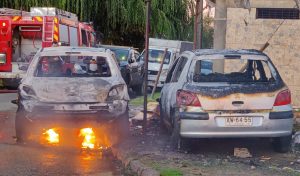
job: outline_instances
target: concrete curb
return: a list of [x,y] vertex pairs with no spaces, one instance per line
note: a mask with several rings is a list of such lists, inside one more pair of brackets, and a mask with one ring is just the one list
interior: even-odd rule
[[113,155],[119,160],[120,160],[125,167],[125,168],[129,168],[132,172],[138,176],[160,176],[160,173],[154,169],[146,166],[138,160],[134,158],[131,158],[127,156],[124,150],[113,147],[112,150]]

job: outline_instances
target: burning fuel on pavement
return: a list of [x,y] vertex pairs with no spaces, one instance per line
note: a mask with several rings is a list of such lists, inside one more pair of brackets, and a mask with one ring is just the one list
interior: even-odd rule
[[58,144],[60,141],[59,135],[57,131],[57,129],[53,128],[51,129],[50,129],[43,133],[43,134],[45,137],[46,141],[50,144]]
[[81,144],[83,149],[94,149],[95,147],[96,137],[94,132],[92,128],[84,128],[80,130],[80,132],[79,137],[83,137],[83,140]]

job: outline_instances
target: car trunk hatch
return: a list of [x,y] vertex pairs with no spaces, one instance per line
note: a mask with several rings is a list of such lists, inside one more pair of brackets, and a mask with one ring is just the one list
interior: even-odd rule
[[57,77],[51,78],[34,78],[38,80],[33,81],[40,84],[34,84],[33,89],[36,95],[40,101],[45,102],[60,103],[62,102],[69,103],[82,102],[80,103],[101,102],[105,102],[109,92],[111,85],[108,81],[100,78],[94,79],[96,78],[61,78]]
[[186,86],[186,90],[191,90],[196,93],[199,100],[203,109],[208,111],[215,110],[229,110],[227,111],[234,110],[272,110],[274,102],[278,91],[274,90],[263,90],[259,88],[266,88],[265,85],[231,85],[215,86],[217,85],[211,86],[206,86],[194,84],[190,84]]

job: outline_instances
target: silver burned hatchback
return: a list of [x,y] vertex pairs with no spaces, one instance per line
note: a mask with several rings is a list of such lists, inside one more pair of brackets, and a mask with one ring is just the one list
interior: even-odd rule
[[164,125],[168,127],[172,132],[172,139],[175,145],[180,148],[188,138],[206,138],[259,137],[271,138],[276,151],[281,152],[287,152],[290,148],[293,123],[293,116],[290,91],[281,78],[278,72],[268,56],[256,50],[198,50],[193,52],[187,51],[182,54],[173,64],[168,73],[166,81],[161,93],[160,104],[161,119]]

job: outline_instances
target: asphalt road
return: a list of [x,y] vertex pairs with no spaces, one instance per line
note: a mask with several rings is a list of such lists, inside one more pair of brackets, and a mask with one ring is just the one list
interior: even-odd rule
[[14,123],[15,112],[17,107],[9,102],[12,100],[16,99],[16,94],[11,93],[9,94],[0,94],[0,168],[0,176],[5,175],[9,176],[18,175],[67,175],[101,175],[105,176],[116,175],[122,175],[122,169],[119,163],[111,157],[107,156],[108,157],[103,156],[100,151],[83,151],[79,148],[66,148],[37,145],[33,146],[23,145],[16,144],[14,137],[15,136]]

